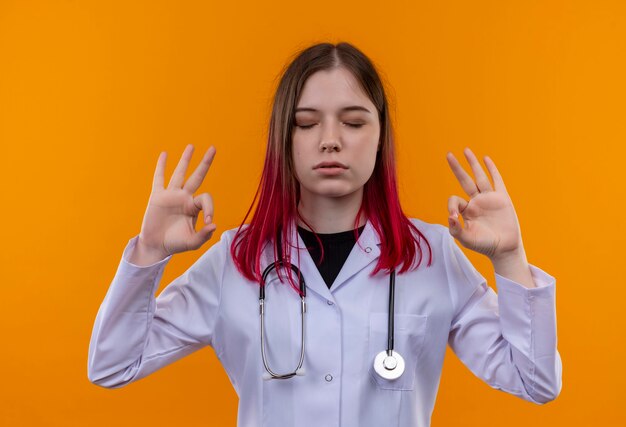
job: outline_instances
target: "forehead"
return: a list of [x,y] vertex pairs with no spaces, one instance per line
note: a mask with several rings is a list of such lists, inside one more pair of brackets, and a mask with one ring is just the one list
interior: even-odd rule
[[321,110],[340,111],[344,106],[360,105],[367,108],[371,112],[375,112],[375,107],[369,98],[361,88],[358,82],[352,74],[344,68],[336,68],[329,70],[322,70],[315,73],[310,76],[305,83],[299,101],[298,99],[297,108],[310,108]]

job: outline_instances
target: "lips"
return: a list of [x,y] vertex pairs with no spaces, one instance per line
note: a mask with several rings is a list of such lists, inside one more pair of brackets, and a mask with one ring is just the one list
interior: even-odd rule
[[345,165],[339,162],[321,162],[314,167],[314,169],[323,168],[341,168],[345,169],[349,168]]

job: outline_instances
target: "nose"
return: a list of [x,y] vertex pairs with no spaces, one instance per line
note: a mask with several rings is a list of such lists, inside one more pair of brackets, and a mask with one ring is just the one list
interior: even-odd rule
[[327,128],[328,130],[323,133],[322,139],[320,142],[320,151],[330,151],[328,152],[337,151],[341,151],[341,145],[338,138],[334,126],[328,126]]
[[328,150],[329,152],[336,151],[340,151],[340,147],[337,143],[333,142],[323,142],[320,144],[321,150],[322,152]]

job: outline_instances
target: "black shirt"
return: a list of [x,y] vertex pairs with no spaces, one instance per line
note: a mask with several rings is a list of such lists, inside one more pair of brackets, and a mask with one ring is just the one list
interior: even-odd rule
[[[313,232],[302,227],[298,226],[298,231],[321,275],[329,289],[334,281],[350,253],[356,241],[354,235],[354,230],[350,230],[338,233],[318,234],[324,249],[324,259],[320,266],[319,262],[321,258],[321,250]],[[360,235],[365,226],[358,228],[358,235]]]

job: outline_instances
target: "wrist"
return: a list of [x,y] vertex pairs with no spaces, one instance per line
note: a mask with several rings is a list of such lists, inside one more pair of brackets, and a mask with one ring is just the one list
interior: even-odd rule
[[495,272],[501,276],[516,282],[528,288],[532,288],[536,287],[529,266],[523,247],[520,251],[511,252],[499,257],[491,259]]
[[524,247],[521,245],[516,248],[503,253],[493,255],[490,259],[493,265],[504,265],[513,263],[517,263],[520,261],[526,261],[526,256]]
[[140,236],[136,243],[135,247],[130,256],[129,261],[134,264],[142,266],[150,265],[160,261],[170,256],[164,250],[157,248],[151,247],[145,244]]

